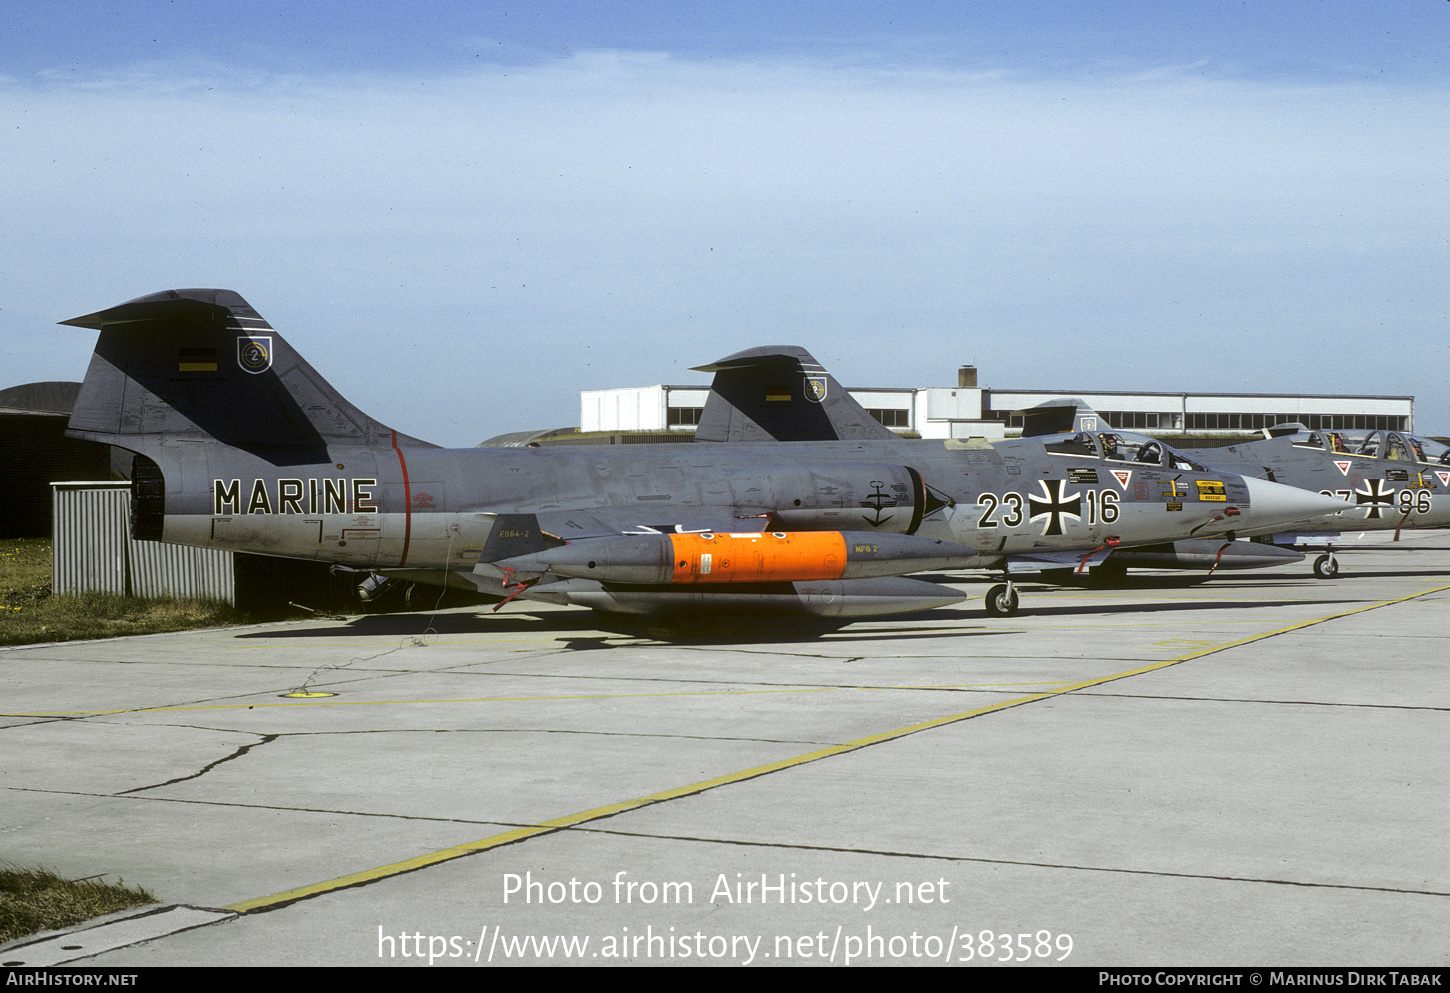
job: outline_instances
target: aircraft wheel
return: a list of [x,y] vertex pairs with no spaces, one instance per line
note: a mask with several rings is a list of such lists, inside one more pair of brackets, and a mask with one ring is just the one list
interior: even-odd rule
[[1015,589],[1010,589],[1006,584],[1000,584],[990,589],[985,600],[985,606],[989,616],[1000,617],[1012,617],[1016,612],[1019,605],[1019,598]]
[[1338,572],[1338,562],[1331,556],[1326,554],[1317,558],[1313,565],[1313,572],[1319,579],[1330,579],[1335,578]]

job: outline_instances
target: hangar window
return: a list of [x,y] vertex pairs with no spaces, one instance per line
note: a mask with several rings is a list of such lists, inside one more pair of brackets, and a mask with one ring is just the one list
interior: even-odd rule
[[1157,429],[1171,425],[1173,415],[1156,412],[1128,411],[1103,411],[1102,415],[1111,427],[1129,430]]

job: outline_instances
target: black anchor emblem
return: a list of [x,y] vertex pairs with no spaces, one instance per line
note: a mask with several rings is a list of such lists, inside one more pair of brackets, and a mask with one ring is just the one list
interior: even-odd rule
[[892,519],[892,515],[881,516],[884,508],[897,506],[895,498],[881,492],[885,482],[873,480],[871,484],[874,488],[874,492],[861,502],[861,506],[874,509],[874,517],[863,516],[864,521],[874,527],[879,527],[888,522]]

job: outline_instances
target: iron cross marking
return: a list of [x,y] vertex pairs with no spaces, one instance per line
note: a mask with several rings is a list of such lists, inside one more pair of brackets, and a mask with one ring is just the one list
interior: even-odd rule
[[1061,517],[1069,516],[1081,521],[1081,493],[1069,497],[1065,496],[1066,481],[1059,479],[1053,480],[1038,480],[1046,499],[1040,499],[1029,494],[1029,512],[1032,520],[1045,515],[1049,517],[1044,535],[1063,535]]
[[1394,489],[1386,489],[1382,479],[1371,479],[1366,481],[1366,488],[1367,492],[1356,489],[1356,505],[1368,505],[1365,519],[1380,519],[1382,515],[1381,507],[1394,505]]

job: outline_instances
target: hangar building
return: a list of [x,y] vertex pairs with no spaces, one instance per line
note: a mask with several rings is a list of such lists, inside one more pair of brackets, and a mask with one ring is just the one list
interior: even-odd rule
[[[1022,420],[1011,413],[1059,397],[1080,397],[1113,427],[1167,437],[1199,437],[1210,439],[1242,437],[1278,423],[1297,421],[1312,429],[1382,429],[1414,432],[1413,396],[1298,394],[1243,394],[1196,392],[1115,392],[1075,389],[979,389],[975,366],[959,368],[957,387],[894,388],[851,388],[847,391],[880,423],[900,433],[912,433],[923,438],[1001,438],[1019,433]],[[659,385],[582,392],[580,432],[689,431],[697,424],[709,393],[708,387]]]
[[110,446],[65,438],[64,431],[81,384],[72,382],[38,382],[0,390],[0,478],[6,482],[6,513],[0,516],[0,539],[45,537],[51,534],[51,483],[59,481],[112,478]]

